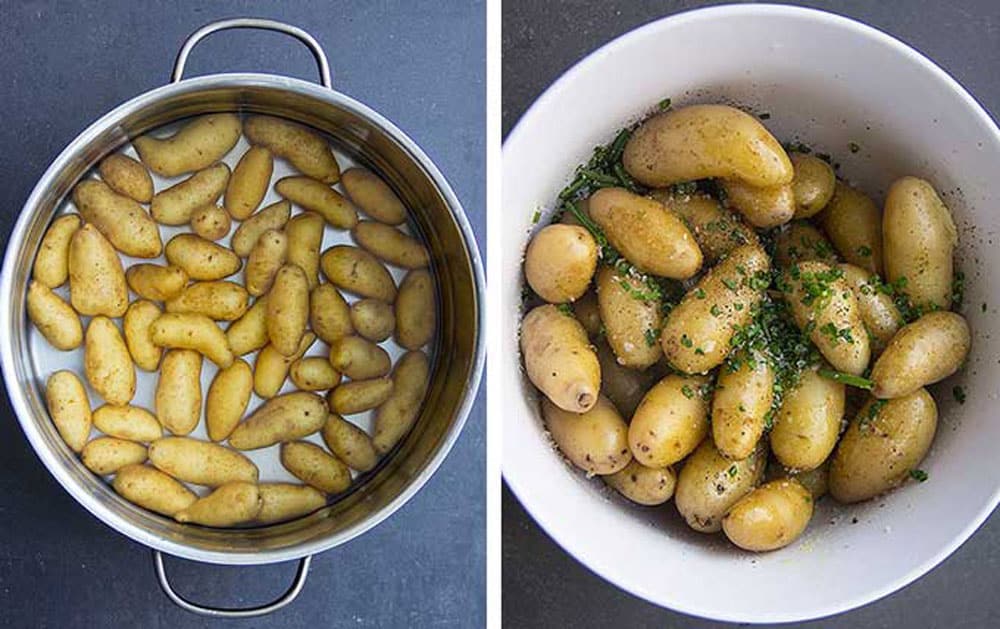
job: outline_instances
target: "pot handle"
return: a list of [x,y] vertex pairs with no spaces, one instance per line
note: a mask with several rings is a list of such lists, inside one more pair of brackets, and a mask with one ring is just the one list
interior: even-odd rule
[[164,592],[174,603],[187,611],[200,615],[219,618],[246,618],[266,615],[278,610],[291,603],[299,594],[303,588],[307,578],[312,556],[306,556],[300,560],[296,574],[292,583],[288,590],[279,598],[270,603],[257,607],[237,609],[206,607],[192,602],[184,598],[174,590],[170,583],[165,570],[163,554],[159,551],[154,551],[154,560],[157,577],[161,588]]
[[193,33],[186,39],[179,52],[174,65],[171,82],[177,82],[182,79],[187,60],[193,48],[203,39],[209,35],[222,30],[239,29],[255,29],[275,31],[289,35],[299,40],[309,48],[318,63],[320,76],[320,82],[324,87],[332,88],[331,73],[328,60],[322,47],[314,37],[304,30],[298,27],[274,20],[262,18],[231,18],[208,23]]

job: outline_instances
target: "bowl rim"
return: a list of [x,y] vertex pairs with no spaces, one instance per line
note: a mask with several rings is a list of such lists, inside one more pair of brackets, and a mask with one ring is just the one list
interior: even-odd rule
[[[779,623],[820,619],[861,607],[896,592],[923,576],[947,558],[973,535],[1000,503],[1000,481],[996,485],[990,498],[960,532],[926,560],[902,575],[867,593],[819,607],[809,613],[786,613],[779,610],[747,616],[734,614],[722,608],[710,608],[671,599],[669,592],[657,591],[641,583],[629,580],[617,565],[603,560],[594,554],[587,545],[576,543],[564,530],[568,524],[533,498],[531,479],[521,476],[510,449],[505,448],[502,463],[503,478],[524,508],[552,540],[571,556],[597,575],[621,589],[656,605],[694,616],[731,622],[754,623]],[[690,23],[723,18],[764,18],[777,17],[809,19],[830,28],[849,32],[852,36],[871,39],[914,63],[961,99],[969,114],[978,118],[1000,143],[1000,127],[983,106],[954,78],[924,54],[882,30],[836,13],[813,8],[765,3],[761,4],[731,4],[699,8],[676,13],[649,22],[616,37],[589,53],[567,70],[541,94],[521,116],[503,143],[505,157],[509,146],[522,143],[521,137],[529,120],[548,107],[568,85],[578,80],[597,61],[631,45],[632,41],[663,29],[678,28]]]

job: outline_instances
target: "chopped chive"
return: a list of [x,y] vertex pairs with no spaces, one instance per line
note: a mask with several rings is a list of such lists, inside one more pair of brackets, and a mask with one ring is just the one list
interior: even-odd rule
[[827,369],[820,369],[816,372],[823,377],[848,385],[867,390],[871,390],[874,386],[874,381],[863,377]]
[[919,469],[914,469],[909,472],[910,477],[919,482],[923,482],[927,481],[929,477],[927,473],[923,470]]

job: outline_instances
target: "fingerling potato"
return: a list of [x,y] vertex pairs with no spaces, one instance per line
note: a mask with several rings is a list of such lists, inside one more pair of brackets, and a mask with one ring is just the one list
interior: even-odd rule
[[762,485],[736,503],[724,517],[722,523],[723,529],[728,539],[741,548],[751,551],[759,552],[776,550],[793,543],[805,530],[813,514],[813,500],[811,494],[794,479],[781,479]]
[[113,247],[94,225],[86,224],[75,232],[71,240],[68,261],[71,305],[80,315],[89,316],[102,315],[113,318],[123,316],[128,305],[128,291],[121,261]]
[[723,517],[732,506],[756,487],[764,475],[767,459],[766,444],[761,440],[751,456],[735,462],[723,456],[715,447],[711,439],[705,439],[684,464],[679,473],[674,495],[674,501],[678,511],[692,529],[706,533],[713,533],[721,530]]
[[268,338],[266,324],[266,310],[267,296],[263,295],[256,300],[239,319],[230,324],[225,333],[228,344],[234,356],[241,356],[262,348],[268,343]]
[[294,355],[308,324],[309,310],[309,288],[305,273],[298,266],[287,264],[277,271],[267,304],[267,322],[268,337],[272,346],[285,356]]
[[66,282],[69,276],[69,254],[71,240],[81,224],[80,217],[76,214],[68,214],[56,218],[49,227],[43,238],[32,269],[32,277],[41,284],[49,288],[57,288]]
[[72,371],[62,370],[54,373],[47,379],[45,394],[47,409],[57,430],[64,441],[74,452],[80,452],[84,447],[91,432],[92,416],[89,400],[82,382]]
[[240,258],[229,249],[194,234],[184,233],[173,237],[167,244],[165,248],[165,255],[169,264],[179,267],[185,271],[191,280],[219,280],[236,273],[241,265]]
[[326,404],[322,397],[314,393],[297,391],[272,398],[259,407],[244,421],[235,428],[229,438],[229,445],[239,450],[252,450],[267,447],[280,442],[297,440],[319,431],[326,420],[327,412]]
[[114,248],[128,256],[143,258],[154,258],[159,256],[163,247],[158,227],[155,222],[141,205],[133,199],[113,191],[105,182],[94,179],[85,179],[75,186],[73,192],[73,201],[84,221],[95,226],[108,240]]
[[221,368],[225,368],[232,364],[234,357],[229,347],[225,333],[207,316],[198,314],[180,313],[168,313],[162,315],[153,322],[150,329],[153,343],[160,347],[193,350],[207,358]]
[[890,295],[881,289],[880,279],[864,269],[855,265],[843,263],[837,266],[843,273],[844,279],[851,288],[857,302],[863,323],[870,335],[873,355],[881,353],[903,324],[903,317]]
[[232,218],[239,220],[245,220],[257,209],[265,196],[273,173],[273,157],[267,148],[252,145],[240,159],[233,171],[225,191],[224,202],[225,209]]
[[134,442],[148,443],[161,438],[163,433],[162,427],[158,418],[144,408],[130,405],[119,406],[107,404],[96,409],[92,416],[94,427],[109,436]]
[[713,439],[719,451],[725,456],[734,460],[741,460],[751,455],[763,432],[774,398],[775,375],[770,363],[761,355],[742,352],[730,362],[720,367],[711,406],[711,422]]
[[115,323],[103,316],[98,316],[91,319],[85,334],[84,361],[84,369],[88,383],[107,403],[119,405],[127,404],[135,394],[136,382],[135,370],[125,342]]
[[170,349],[164,354],[155,391],[155,410],[160,422],[167,430],[176,435],[187,435],[195,429],[201,417],[202,396],[200,380],[202,364],[202,356],[198,352],[187,349]]
[[100,162],[99,171],[101,178],[112,190],[133,200],[142,203],[149,203],[153,197],[154,189],[152,179],[147,169],[140,162],[120,153],[113,153]]
[[350,336],[338,339],[330,345],[329,360],[334,369],[352,379],[362,380],[384,376],[391,370],[391,359],[387,352],[379,346],[358,336]]
[[722,179],[721,184],[730,206],[734,208],[753,226],[764,229],[771,228],[786,223],[792,219],[796,210],[794,192],[791,184],[768,187],[757,187],[735,179]]
[[833,196],[836,183],[834,169],[825,161],[815,156],[797,152],[789,152],[789,156],[794,170],[794,177],[791,185],[795,203],[795,218],[800,219],[807,218],[815,215],[825,208]]
[[209,439],[216,442],[226,440],[242,418],[247,408],[253,389],[253,374],[249,365],[243,359],[237,359],[228,367],[217,372],[210,386],[206,397],[205,408],[206,426]]
[[378,407],[390,397],[394,386],[391,378],[385,377],[366,380],[354,380],[340,384],[331,390],[328,396],[328,405],[332,412],[342,415],[348,415],[363,412]]
[[400,357],[392,373],[393,386],[392,395],[376,410],[372,442],[376,451],[383,455],[391,450],[409,431],[418,419],[429,381],[430,367],[427,355],[420,351],[410,351]]
[[298,389],[306,391],[323,391],[337,386],[340,381],[340,374],[333,368],[328,359],[317,356],[300,358],[292,363],[289,370],[290,376],[292,381]]
[[815,369],[806,369],[801,374],[798,384],[786,392],[776,415],[770,438],[771,451],[782,465],[798,470],[808,470],[816,468],[826,460],[836,445],[845,411],[845,385],[822,376]]
[[530,381],[557,406],[570,412],[581,413],[590,410],[597,401],[601,380],[599,362],[583,328],[571,315],[563,314],[555,305],[542,305],[531,310],[522,321],[520,344],[526,372]]
[[349,468],[340,460],[324,451],[321,447],[311,443],[302,441],[294,441],[281,444],[280,459],[283,466],[294,476],[305,483],[327,494],[337,494],[347,489],[351,483],[351,476]]
[[177,295],[166,302],[165,306],[166,312],[171,313],[198,314],[206,316],[213,320],[233,321],[239,318],[246,312],[249,302],[249,295],[247,290],[242,286],[233,282],[216,280],[195,282],[187,286]]
[[[433,278],[427,269],[417,269],[409,272],[400,284],[396,299],[395,308],[396,340],[403,347],[410,350],[419,349],[431,341],[436,330],[437,307],[435,296]],[[360,329],[354,326],[360,334]]]
[[940,311],[928,313],[902,328],[893,336],[885,350],[875,363],[870,376],[875,385],[871,393],[878,398],[897,398],[911,394],[923,387],[944,379],[958,371],[968,355],[971,345],[971,334],[968,324],[962,316],[953,312]]
[[187,179],[155,194],[150,205],[150,213],[157,223],[170,226],[184,225],[191,222],[194,212],[207,205],[216,203],[224,192],[230,176],[229,167],[222,162],[196,173]]
[[[322,341],[330,345],[336,340],[354,333],[354,328],[351,319],[350,307],[341,295],[333,285],[324,283],[313,288],[310,294],[310,327]],[[401,318],[397,312],[397,318]]]
[[[392,306],[379,300],[366,298],[354,303],[350,308],[350,318],[352,326],[362,337],[375,342],[382,342],[389,338],[395,329],[395,314]],[[399,294],[402,294],[403,285],[401,285]],[[397,296],[397,306],[399,302],[399,296]]]
[[313,512],[326,505],[326,496],[311,486],[288,483],[263,483],[257,486],[262,504],[255,521],[265,524],[282,522],[298,518]]
[[671,467],[655,468],[645,467],[633,459],[627,466],[612,474],[603,476],[603,481],[627,499],[638,504],[649,506],[655,506],[667,502],[673,495],[676,483],[676,475]]
[[96,474],[103,476],[114,473],[128,465],[140,464],[146,461],[147,455],[146,446],[127,440],[110,437],[100,437],[88,442],[83,448],[81,454],[81,459],[85,466]]
[[210,203],[194,211],[191,216],[190,224],[193,232],[206,240],[219,240],[227,236],[233,223],[227,211],[214,203]]
[[162,314],[160,308],[152,302],[145,300],[137,300],[130,305],[124,316],[123,327],[126,344],[133,361],[137,367],[145,371],[154,372],[158,367],[163,350],[153,342],[151,332],[152,323]]
[[294,176],[281,179],[275,185],[275,191],[290,202],[301,207],[306,210],[319,214],[328,224],[339,229],[352,229],[358,222],[357,212],[352,203],[326,184],[309,177]]
[[276,155],[289,161],[293,167],[309,177],[328,184],[336,183],[340,177],[340,169],[332,152],[324,139],[303,126],[283,119],[269,116],[256,115],[248,117],[244,125],[244,131],[251,144],[268,148]]
[[395,283],[388,271],[373,255],[362,249],[347,245],[336,245],[323,252],[320,262],[324,275],[337,287],[360,296],[378,299],[390,303],[395,301],[397,291]]
[[166,301],[178,295],[188,283],[189,277],[186,271],[180,267],[171,265],[165,266],[147,263],[143,263],[130,266],[125,275],[128,286],[140,297],[152,301]]
[[139,506],[170,517],[191,505],[197,500],[197,496],[181,483],[156,469],[142,464],[125,465],[118,470],[112,482],[113,489],[124,498]]
[[629,368],[643,370],[656,363],[664,355],[658,338],[662,324],[662,301],[646,282],[619,272],[611,267],[603,266],[597,273],[596,285],[600,315],[606,331],[606,337],[620,364]]
[[696,448],[709,432],[707,393],[703,392],[708,382],[706,377],[668,375],[648,391],[637,408],[628,427],[628,443],[632,454],[639,463],[648,467],[661,468],[680,461]]
[[[427,251],[420,241],[395,227],[374,221],[359,221],[351,231],[354,240],[363,248],[382,260],[396,266],[409,269],[423,268],[429,265],[429,257]],[[563,254],[568,257],[572,252],[566,249]]]
[[183,523],[190,522],[212,527],[230,527],[254,520],[261,509],[261,500],[256,483],[235,481],[220,486],[207,496],[200,498],[189,506],[173,515],[176,520]]
[[152,442],[148,449],[149,462],[158,469],[178,480],[204,486],[215,487],[231,482],[238,481],[257,483],[259,472],[255,464],[244,455],[236,451],[214,443],[186,437],[165,437]]
[[262,234],[271,229],[281,231],[289,220],[291,205],[288,201],[279,201],[268,206],[255,213],[244,220],[234,233],[231,243],[232,251],[242,258],[247,257]]
[[76,311],[60,297],[49,288],[36,280],[29,281],[26,300],[27,312],[29,319],[54,348],[65,351],[77,348],[83,341],[83,328]]
[[612,403],[604,396],[599,396],[597,402],[586,412],[579,414],[563,410],[546,398],[542,399],[542,411],[547,430],[558,447],[571,463],[590,474],[608,475],[619,471],[631,462],[633,458],[628,445],[628,426]]
[[675,194],[670,188],[653,191],[650,196],[661,203],[670,211],[681,217],[686,223],[703,255],[704,261],[712,265],[735,249],[743,244],[758,244],[759,240],[755,231],[746,224],[739,216],[724,208],[714,198],[703,194],[687,195]]
[[250,253],[244,270],[246,287],[249,294],[256,296],[262,295],[270,290],[277,272],[284,264],[287,258],[288,245],[287,238],[283,232],[272,230],[268,230],[260,237]]
[[383,180],[368,170],[360,167],[354,167],[343,172],[341,182],[347,195],[352,202],[366,214],[376,220],[389,225],[399,225],[405,222],[407,211],[401,200]]
[[315,335],[307,331],[302,338],[295,354],[286,357],[269,344],[265,345],[257,356],[254,371],[254,392],[262,398],[267,399],[274,397],[279,392],[287,377],[291,365],[305,353],[316,339]]
[[133,139],[132,143],[143,163],[153,171],[165,177],[174,177],[208,167],[225,156],[235,145],[240,138],[241,126],[239,117],[231,112],[201,116],[187,123],[176,133],[169,138],[161,139],[146,135]]
[[846,261],[878,274],[883,274],[883,260],[882,213],[870,198],[846,184],[838,181],[835,187],[835,193],[819,217],[822,227],[837,250]]
[[351,468],[360,472],[367,472],[374,468],[378,461],[378,456],[371,439],[366,432],[338,415],[331,413],[328,417],[322,431],[323,440],[332,453]]

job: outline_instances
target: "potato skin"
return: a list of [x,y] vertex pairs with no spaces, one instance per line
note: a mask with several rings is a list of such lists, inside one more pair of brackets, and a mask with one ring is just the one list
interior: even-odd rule
[[131,464],[119,469],[112,482],[113,489],[124,498],[135,504],[150,510],[170,517],[193,504],[197,500],[197,496],[182,484],[155,468],[140,464]]
[[341,182],[349,199],[366,214],[376,220],[389,225],[399,225],[405,222],[407,214],[407,210],[400,199],[384,181],[367,169],[357,167],[346,170],[342,174]]
[[150,175],[145,166],[130,157],[120,153],[113,153],[100,162],[99,171],[102,180],[115,192],[141,203],[150,203],[154,192],[154,186]]
[[837,263],[837,255],[833,245],[824,234],[807,221],[796,220],[790,223],[787,228],[779,232],[775,238],[774,262],[780,267],[787,267],[798,262],[810,260],[816,260],[830,264]]
[[600,317],[605,327],[607,340],[621,365],[629,368],[643,370],[658,362],[663,355],[658,336],[662,325],[662,299],[650,294],[650,288],[641,280],[627,276],[610,267],[602,266],[597,275],[596,284]]
[[220,206],[210,203],[194,211],[191,216],[190,225],[194,233],[207,240],[219,240],[227,236],[233,224],[228,213]]
[[701,268],[703,256],[693,236],[682,220],[656,201],[636,195],[622,188],[603,188],[589,198],[589,212],[592,219],[603,230],[609,241],[626,259],[642,272],[674,279],[686,279],[693,276]]
[[533,309],[522,319],[520,345],[526,372],[531,382],[558,407],[571,412],[582,413],[590,410],[597,401],[601,380],[599,362],[581,325],[570,315],[563,314],[555,305],[543,305]]
[[556,406],[545,397],[542,401],[542,411],[547,430],[560,450],[574,465],[590,474],[612,474],[622,469],[632,461],[632,455],[628,447],[628,426],[612,403],[605,396],[599,396],[598,400],[590,410],[581,414],[566,411]]
[[284,265],[277,273],[267,301],[267,327],[270,343],[281,353],[286,356],[294,355],[308,324],[309,310],[309,289],[307,279],[303,270],[294,265]]
[[811,470],[821,465],[830,455],[837,443],[845,408],[845,385],[819,375],[816,370],[808,369],[802,372],[798,384],[787,392],[775,417],[774,426],[770,434],[771,451],[782,465],[798,470]]
[[309,486],[289,483],[260,483],[258,487],[261,503],[260,510],[255,520],[263,524],[268,524],[287,521],[304,516],[326,505],[326,498],[321,492]]
[[249,255],[260,236],[269,229],[280,230],[284,228],[289,219],[292,205],[287,201],[279,201],[268,206],[255,213],[244,220],[234,233],[231,243],[232,250],[238,257],[245,258]]
[[268,148],[276,155],[289,161],[297,170],[310,177],[328,184],[336,183],[340,177],[339,166],[332,152],[324,139],[301,125],[272,116],[255,115],[247,118],[244,124],[244,131],[251,144]]
[[671,467],[655,468],[645,467],[633,459],[627,466],[616,472],[602,477],[605,483],[627,499],[638,504],[649,506],[655,506],[667,502],[673,495],[676,484],[676,475]]
[[299,267],[305,272],[310,290],[316,286],[319,282],[320,252],[324,231],[324,221],[319,215],[313,212],[304,212],[291,219],[285,227],[285,232],[288,239],[288,249],[286,257],[287,264],[292,264]]
[[145,409],[137,406],[127,405],[119,406],[107,404],[96,409],[92,416],[94,427],[111,437],[128,440],[134,442],[147,443],[157,440],[163,436],[162,426],[156,416]]
[[751,228],[737,215],[721,206],[718,201],[707,195],[701,194],[689,195],[675,194],[670,188],[651,191],[650,197],[660,202],[670,211],[681,217],[685,221],[702,253],[705,263],[714,264],[739,246],[746,244],[758,244],[759,240],[755,231]]
[[259,396],[265,399],[273,398],[280,391],[287,377],[291,365],[306,352],[315,340],[315,334],[306,331],[301,340],[296,353],[291,356],[284,356],[269,344],[265,345],[257,356],[254,371],[254,392]]
[[235,356],[241,356],[264,347],[268,342],[266,323],[266,312],[267,296],[265,295],[257,299],[247,310],[244,315],[229,325],[225,332],[226,339],[231,350]]
[[[354,330],[351,318],[350,307],[334,286],[330,284],[325,283],[317,286],[310,293],[310,327],[323,342],[331,344],[338,339],[354,334]],[[397,311],[396,318],[401,317]]]
[[968,355],[971,345],[971,335],[968,324],[961,315],[947,311],[929,312],[900,329],[890,342],[872,369],[871,378],[875,384],[871,394],[878,398],[897,398],[911,394],[923,387],[944,379],[958,371]]
[[166,302],[165,307],[167,313],[201,314],[215,320],[231,321],[239,318],[247,311],[249,300],[249,295],[246,289],[242,286],[233,282],[216,280],[195,282],[187,286],[177,295]]
[[163,426],[175,435],[186,435],[193,431],[201,417],[202,394],[200,380],[202,357],[198,352],[187,349],[170,349],[166,353],[162,361],[155,394],[155,402],[156,414]]
[[309,442],[299,441],[290,441],[282,444],[280,452],[281,464],[294,476],[305,483],[327,494],[336,494],[345,490],[350,486],[352,478],[348,467],[338,459],[324,451],[321,447]]
[[759,483],[765,472],[767,457],[766,445],[762,439],[751,456],[738,461],[733,461],[726,458],[716,449],[711,439],[705,439],[686,461],[680,472],[674,494],[674,501],[679,512],[692,529],[706,533],[718,532],[722,527],[722,519],[732,506],[751,491]]
[[350,336],[338,339],[330,345],[329,360],[334,369],[352,379],[361,380],[384,376],[391,370],[391,358],[383,348],[358,336]]
[[103,476],[114,473],[125,466],[144,463],[147,457],[146,446],[126,440],[110,437],[99,437],[88,442],[83,448],[81,454],[81,459],[85,466],[96,474]]
[[228,368],[218,370],[209,388],[206,398],[205,411],[207,434],[212,441],[222,441],[229,437],[242,418],[247,408],[253,388],[253,373],[248,364],[242,359],[237,359]]
[[886,294],[871,282],[872,274],[861,268],[851,264],[843,263],[837,266],[843,273],[844,279],[851,288],[857,302],[863,323],[870,336],[873,355],[881,353],[903,323],[903,318],[891,296]]
[[791,184],[796,208],[794,216],[799,219],[811,217],[823,210],[834,194],[836,180],[834,169],[825,161],[817,157],[797,152],[789,152],[789,157],[792,163],[794,171],[794,177]]
[[147,135],[132,139],[132,143],[143,163],[156,173],[168,177],[174,177],[208,167],[226,155],[238,141],[241,133],[240,118],[234,113],[221,113],[201,116],[189,122],[174,135],[166,139],[160,139]]
[[722,523],[725,534],[736,545],[746,550],[758,552],[777,550],[793,542],[805,531],[813,512],[813,500],[810,492],[794,479],[780,479],[762,485],[736,503],[724,517]]
[[935,401],[926,390],[920,389],[906,396],[889,400],[872,409],[876,401],[872,398],[864,405],[841,439],[830,466],[829,481],[829,493],[840,503],[853,503],[869,499],[900,485],[912,470],[922,461],[931,445],[936,431],[938,415]]
[[378,455],[370,437],[363,430],[336,414],[331,413],[328,417],[322,431],[322,437],[327,446],[334,455],[353,469],[363,473],[369,471],[375,467],[378,461]]
[[437,326],[437,303],[433,276],[425,268],[409,271],[400,284],[394,308],[395,312],[396,340],[403,347],[409,350],[417,350],[430,343],[434,336]]
[[229,445],[239,450],[252,450],[266,447],[282,441],[290,441],[302,438],[321,430],[327,416],[326,404],[322,397],[313,393],[298,391],[277,396],[267,401],[259,407],[244,421],[238,425],[229,437]]
[[884,215],[881,223],[885,249],[885,275],[891,284],[906,277],[902,290],[915,306],[923,308],[933,305],[947,311],[952,305],[953,257],[958,237],[951,213],[929,182],[913,177],[904,177],[891,184],[886,198]]
[[711,407],[711,422],[713,439],[719,451],[725,456],[734,460],[743,459],[751,455],[764,430],[767,415],[770,411],[773,401],[774,372],[770,364],[763,356],[757,355],[750,356],[744,353],[739,356],[734,369],[725,364],[720,368]]
[[818,218],[828,237],[842,257],[848,262],[861,267],[873,273],[883,274],[883,260],[882,213],[870,198],[859,191],[842,182],[838,181],[835,187],[834,195]]
[[[363,248],[382,260],[396,266],[408,269],[423,268],[429,266],[429,256],[427,250],[418,239],[403,232],[395,227],[374,221],[359,221],[351,231],[354,240]],[[565,254],[570,255],[567,250]]]
[[165,248],[165,255],[168,262],[184,270],[192,280],[219,280],[231,275],[238,271],[241,265],[240,259],[229,249],[194,234],[184,233],[173,237],[167,244]]
[[151,443],[148,450],[149,461],[157,468],[178,480],[204,486],[217,487],[226,483],[237,481],[256,483],[260,473],[255,464],[241,453],[214,443],[186,437],[164,437]]
[[647,392],[634,413],[628,428],[628,444],[633,455],[638,462],[648,467],[661,468],[680,461],[696,448],[708,433],[708,402],[702,388],[709,383],[706,377],[671,375],[664,378]]
[[374,379],[353,381],[342,383],[330,390],[327,399],[330,410],[341,415],[348,415],[363,412],[378,407],[391,396],[394,384],[391,378],[384,377]]
[[32,269],[32,278],[48,288],[57,288],[66,282],[69,276],[69,259],[70,243],[74,235],[81,225],[80,217],[76,214],[69,214],[56,218],[49,227],[43,238]]
[[215,204],[224,192],[230,176],[229,167],[222,162],[196,173],[187,179],[155,194],[150,205],[150,212],[155,221],[164,225],[173,226],[189,224],[195,211],[209,204]]
[[180,267],[171,265],[165,266],[147,263],[143,263],[130,266],[125,275],[128,286],[140,297],[152,301],[166,301],[180,294],[189,281],[189,277],[186,271]]
[[229,347],[226,334],[206,315],[183,313],[166,313],[157,318],[150,327],[151,336],[154,344],[167,348],[194,350],[207,358],[220,367],[225,368],[232,364],[234,357]]
[[793,180],[794,172],[791,162],[781,145],[755,117],[727,105],[690,105],[658,114],[643,122],[633,133],[626,145],[622,157],[624,168],[639,182],[650,187],[665,187],[672,184],[706,178],[738,179],[755,186],[766,187],[788,184]]
[[27,313],[30,320],[54,348],[65,351],[77,348],[83,341],[83,328],[76,311],[60,297],[49,288],[36,280],[30,280],[28,287],[26,301]]
[[210,494],[197,500],[188,507],[174,514],[176,520],[183,523],[190,522],[212,527],[229,527],[254,520],[261,509],[261,500],[256,483],[237,481],[222,485]]
[[310,177],[298,176],[281,178],[274,186],[276,192],[292,203],[312,212],[319,214],[330,225],[339,229],[352,229],[358,222],[357,212],[353,204],[327,185]]
[[273,156],[266,148],[258,146],[251,146],[240,159],[233,171],[225,191],[224,202],[225,209],[232,218],[242,221],[249,217],[259,206],[266,194],[273,171]]
[[277,272],[284,264],[287,258],[288,245],[287,238],[283,232],[272,230],[268,230],[260,237],[250,253],[244,271],[247,292],[251,295],[258,296],[265,294],[270,290]]
[[46,403],[49,413],[61,437],[74,452],[80,452],[85,445],[90,434],[92,423],[92,414],[87,394],[82,382],[72,371],[63,370],[53,373],[47,380],[45,393]]
[[158,367],[163,350],[152,341],[151,330],[151,325],[161,314],[160,308],[151,301],[143,300],[136,300],[129,307],[125,314],[123,322],[124,336],[129,353],[136,366],[145,371],[154,372]]
[[365,297],[379,299],[388,303],[394,303],[397,291],[393,278],[382,264],[373,255],[362,249],[347,245],[337,245],[325,251],[319,260],[324,274],[329,281],[341,289]]
[[298,389],[308,391],[322,391],[337,386],[340,381],[340,375],[332,366],[326,358],[316,356],[300,358],[292,363],[289,370],[292,381]]
[[383,455],[390,451],[407,433],[418,419],[430,378],[430,365],[427,355],[420,351],[410,351],[403,355],[397,362],[392,374],[393,386],[392,395],[376,410],[372,442],[376,452]]
[[735,208],[751,225],[760,228],[770,228],[786,223],[791,220],[795,213],[796,207],[794,193],[791,184],[768,187],[759,187],[748,184],[740,180],[723,180],[721,183],[731,207]]
[[75,186],[73,192],[73,201],[85,221],[93,225],[105,236],[115,249],[129,256],[143,258],[154,258],[160,255],[163,247],[158,227],[155,222],[141,205],[133,199],[115,192],[105,182],[94,179],[85,179]]
[[94,225],[86,224],[75,232],[70,243],[68,263],[70,288],[70,303],[79,314],[86,316],[102,315],[114,318],[123,316],[128,304],[128,291],[121,261],[113,247]]
[[108,403],[118,405],[127,404],[135,394],[136,382],[135,370],[125,342],[115,323],[106,317],[98,316],[90,320],[85,335],[84,370],[89,384]]
[[[364,298],[350,306],[350,320],[353,328],[357,330],[359,335],[374,342],[382,342],[389,338],[396,329],[396,319],[393,306],[379,300]],[[400,296],[405,283],[405,279],[397,296],[397,308],[400,302]]]

